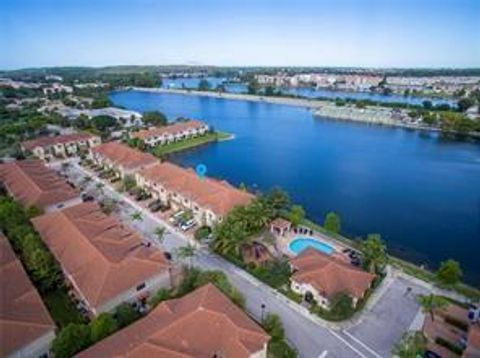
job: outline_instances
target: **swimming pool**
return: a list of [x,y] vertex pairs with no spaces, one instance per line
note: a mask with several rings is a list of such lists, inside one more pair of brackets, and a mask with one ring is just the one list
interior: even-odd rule
[[334,249],[332,246],[318,240],[314,239],[301,237],[297,237],[289,243],[289,248],[294,254],[298,254],[305,249],[309,247],[312,247],[321,252],[329,255],[333,253]]

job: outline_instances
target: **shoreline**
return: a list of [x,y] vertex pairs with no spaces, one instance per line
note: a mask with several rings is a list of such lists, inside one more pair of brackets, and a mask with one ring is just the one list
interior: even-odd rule
[[[370,106],[360,109],[353,106],[337,106],[330,100],[298,98],[266,96],[229,93],[222,93],[207,91],[176,89],[134,87],[122,88],[122,90],[156,93],[176,94],[190,96],[199,96],[222,99],[237,100],[284,105],[307,108],[306,109],[312,111],[312,116],[336,120],[346,121],[407,129],[414,130],[441,133],[441,128],[414,124],[405,123],[390,117],[392,109],[388,107],[377,107]],[[462,135],[476,139],[480,139],[480,134],[472,133]],[[454,131],[450,134],[456,134]]]

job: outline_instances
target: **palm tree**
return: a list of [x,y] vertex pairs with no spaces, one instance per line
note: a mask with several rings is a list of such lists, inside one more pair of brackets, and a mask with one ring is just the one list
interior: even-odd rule
[[99,183],[96,184],[96,188],[100,194],[103,194],[103,190],[104,184],[99,182]]
[[213,243],[213,248],[218,252],[222,254],[233,254],[240,255],[240,249],[243,245],[249,241],[249,236],[246,229],[241,221],[236,221],[233,219],[228,218],[224,222],[215,228],[215,234],[214,232],[215,240]]
[[131,215],[131,220],[134,221],[141,221],[143,220],[142,213],[139,211],[137,211],[132,214]]
[[165,230],[166,231],[164,227],[160,227],[160,226],[156,228],[155,227],[154,233],[157,239],[157,240],[160,244],[163,243],[164,238],[165,234]]
[[435,311],[440,309],[448,305],[450,303],[444,297],[433,295],[435,294],[431,294],[429,295],[422,295],[418,297],[418,301],[421,306],[423,314],[424,313],[429,313],[433,322],[434,320]]
[[177,250],[177,254],[179,258],[188,258],[189,260],[189,268],[192,268],[192,263],[193,259],[196,254],[196,249],[193,245],[189,244],[188,245],[180,247]]
[[382,240],[380,235],[376,234],[370,234],[364,242],[362,242],[362,246],[361,250],[363,254],[365,264],[368,269],[371,273],[376,273],[380,271],[384,267],[387,262],[387,257],[386,246]]

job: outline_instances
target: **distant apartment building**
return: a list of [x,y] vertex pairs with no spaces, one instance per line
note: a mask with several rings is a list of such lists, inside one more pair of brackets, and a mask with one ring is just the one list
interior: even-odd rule
[[131,138],[135,138],[144,141],[146,145],[151,147],[159,145],[162,145],[206,134],[209,130],[209,126],[201,121],[195,120],[191,120],[183,122],[179,122],[162,127],[157,127],[130,133]]
[[90,157],[95,164],[104,168],[105,169],[111,169],[117,172],[119,177],[123,178],[127,175],[134,175],[139,170],[156,164],[158,161],[154,156],[129,147],[123,144],[115,142],[109,142],[90,149]]
[[176,210],[191,210],[194,218],[199,225],[205,225],[212,226],[216,223],[222,221],[225,216],[236,206],[249,204],[254,196],[251,194],[236,188],[225,181],[221,181],[210,178],[200,178],[193,169],[185,169],[171,163],[163,162],[141,170],[137,172],[136,177],[137,185],[149,191],[153,197],[158,199]]
[[297,256],[290,260],[290,264],[293,273],[291,277],[291,287],[293,291],[305,297],[307,301],[315,300],[319,306],[326,309],[330,309],[331,299],[337,295],[344,293],[352,298],[353,307],[359,300],[363,298],[366,292],[371,286],[376,276],[339,259],[320,252],[312,247],[304,250]]
[[39,357],[47,357],[53,340],[55,336],[55,325],[38,293],[28,277],[21,263],[17,258],[6,237],[0,231],[0,349],[0,356],[12,358]]
[[43,92],[45,95],[56,94],[65,93],[69,94],[73,93],[73,88],[70,86],[64,85],[60,83],[55,82],[43,88]]
[[22,142],[21,145],[22,151],[33,153],[37,158],[48,161],[54,159],[55,157],[60,158],[64,158],[76,155],[80,152],[85,151],[85,153],[89,149],[101,144],[101,139],[99,136],[87,133],[73,133],[71,134],[67,134],[56,136],[48,136],[40,137],[36,139]]
[[149,357],[205,357],[266,358],[269,335],[218,289],[210,283],[181,298],[164,301],[145,317],[108,337],[84,351],[78,354],[78,358],[126,356]]
[[0,164],[0,182],[8,193],[16,200],[26,207],[36,206],[45,212],[49,212],[80,203],[81,199],[78,191],[74,189],[63,180],[54,170],[49,168],[40,160],[25,160],[8,163]]
[[90,119],[94,117],[101,116],[108,116],[114,118],[121,123],[124,127],[139,126],[143,124],[142,120],[143,116],[139,112],[113,107],[109,107],[94,109],[80,109],[63,106],[55,110],[57,113],[71,120],[75,119],[82,115],[83,115]]
[[118,219],[104,214],[96,203],[84,203],[55,212],[33,218],[32,223],[44,242],[58,261],[71,288],[71,292],[75,294],[81,305],[94,316],[104,312],[110,311],[123,302],[143,302],[160,288],[167,288],[171,287],[170,264],[162,251],[143,242],[141,237],[123,225]]

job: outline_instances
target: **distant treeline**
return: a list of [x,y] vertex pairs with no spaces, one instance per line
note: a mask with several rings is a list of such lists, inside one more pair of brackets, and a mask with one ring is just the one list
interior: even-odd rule
[[62,67],[32,68],[9,71],[0,71],[0,76],[5,76],[17,79],[28,79],[33,80],[43,78],[47,75],[58,75],[67,79],[76,79],[84,81],[103,78],[107,80],[120,75],[142,76],[160,77],[160,75],[165,75],[177,73],[222,77],[231,77],[236,76],[242,73],[274,74],[280,71],[290,74],[311,73],[340,74],[351,74],[391,76],[410,76],[414,77],[427,76],[480,76],[480,68],[369,68],[347,67],[227,67],[172,65],[166,66],[119,66],[97,67]]

